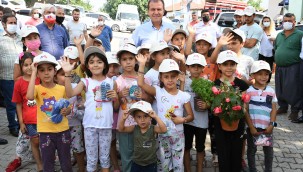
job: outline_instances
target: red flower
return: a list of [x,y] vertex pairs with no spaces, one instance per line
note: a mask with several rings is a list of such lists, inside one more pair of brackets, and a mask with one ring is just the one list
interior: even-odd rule
[[220,94],[219,88],[218,90],[217,87],[213,86],[212,88],[212,92],[216,95]]
[[232,80],[230,83],[233,87],[235,84]]
[[228,104],[230,102],[230,98],[226,98],[225,100]]
[[232,107],[232,110],[237,111],[241,110],[243,108],[239,105]]
[[213,111],[215,113],[213,114],[218,114],[222,113],[222,108],[220,107],[215,107]]
[[250,100],[250,95],[246,94],[243,94],[241,98],[244,103],[248,103]]

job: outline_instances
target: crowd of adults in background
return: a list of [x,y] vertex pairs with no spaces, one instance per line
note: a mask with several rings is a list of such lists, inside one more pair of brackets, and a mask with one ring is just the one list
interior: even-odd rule
[[[279,32],[275,31],[273,19],[268,16],[263,17],[259,25],[254,20],[256,16],[256,10],[250,6],[243,11],[237,10],[234,16],[236,22],[233,28],[243,31],[245,37],[241,51],[244,55],[252,57],[254,61],[263,60],[269,63],[271,70],[273,70],[276,63],[275,76],[275,88],[279,106],[277,114],[284,114],[288,112],[288,107],[291,106],[291,111],[288,116],[291,121],[295,123],[303,123],[303,118],[299,116],[299,111],[302,110],[303,89],[301,85],[303,82],[303,63],[302,42],[303,32],[295,28],[296,18],[292,13],[285,14],[283,18],[283,31]],[[31,17],[24,25],[32,25],[36,26],[39,32],[39,37],[41,42],[37,42],[40,46],[41,50],[52,55],[58,60],[63,56],[65,48],[71,45],[76,47],[76,41],[82,40],[81,45],[83,50],[92,44],[107,52],[111,52],[111,42],[113,38],[113,34],[111,28],[104,24],[104,17],[98,16],[98,25],[92,29],[90,34],[87,33],[87,26],[80,21],[80,10],[76,9],[72,11],[72,20],[63,25],[65,14],[62,8],[49,5],[44,8],[42,12],[42,20],[37,9],[32,9],[31,13]],[[4,99],[9,131],[11,135],[17,137],[19,133],[19,125],[16,119],[16,106],[12,101],[12,97],[14,86],[15,75],[20,76],[22,71],[14,70],[15,63],[18,56],[24,49],[24,42],[20,33],[21,25],[17,18],[12,10],[6,8],[0,7],[0,18],[1,22],[0,31],[0,52],[5,52],[0,54],[0,91]],[[171,22],[167,22],[163,20],[164,12],[164,1],[149,1],[148,6],[148,15],[151,20],[136,28],[132,35],[132,40],[136,47],[142,46],[148,42],[150,42],[150,38],[158,42],[163,40],[169,43],[173,35],[179,33],[183,33],[187,36],[186,32],[176,29]],[[203,9],[201,12],[202,21],[198,20],[198,11],[191,12],[192,19],[188,28],[194,30],[196,35],[206,32],[213,38],[210,41],[211,48],[215,48],[223,35],[216,24],[212,21],[209,10]],[[7,144],[7,140],[0,138],[0,144]],[[179,51],[183,49],[185,45],[182,46]]]

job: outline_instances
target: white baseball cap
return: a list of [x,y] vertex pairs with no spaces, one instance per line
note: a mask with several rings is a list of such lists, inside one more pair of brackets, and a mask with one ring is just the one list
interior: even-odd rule
[[139,101],[133,104],[132,105],[129,110],[128,112],[132,115],[135,115],[133,113],[135,112],[133,111],[139,110],[145,113],[147,113],[152,110],[153,110],[150,103],[149,103],[145,101]]
[[251,6],[247,6],[244,10],[244,15],[249,16],[251,16],[256,13],[256,12],[255,8]]
[[198,53],[192,53],[194,54],[190,54],[187,58],[186,63],[186,65],[189,65],[198,64],[202,66],[206,66],[207,64],[204,56]]
[[187,33],[182,29],[177,29],[173,32],[172,37],[173,38],[176,34],[181,33],[185,35],[185,37],[187,37]]
[[120,58],[121,53],[125,51],[129,52],[133,54],[137,55],[138,52],[136,47],[134,47],[136,46],[128,43],[126,43],[124,44],[121,46],[120,45],[120,49],[117,53],[117,58]]
[[269,63],[266,63],[268,62],[261,60],[257,60],[259,61],[254,61],[252,67],[251,65],[251,69],[250,73],[252,74],[257,72],[261,70],[269,70],[267,71],[271,72],[271,69]]
[[230,30],[233,32],[238,35],[242,38],[243,42],[245,42],[246,38],[244,31],[243,31],[239,29],[233,29],[235,30]]
[[38,64],[38,65],[42,64],[49,63],[57,65],[59,63],[55,60],[57,59],[52,55],[46,52],[44,52],[40,54],[36,56],[35,55],[33,62]]
[[61,60],[57,60],[57,64],[55,68],[56,68],[56,71],[58,71],[62,68],[60,64]]
[[176,63],[177,62],[171,59],[164,59],[160,65],[159,68],[159,72],[164,73],[174,71],[178,71],[180,73],[181,71],[179,69],[179,65]]
[[117,54],[114,52],[106,52],[106,56],[107,58],[108,64],[119,64],[117,57]]
[[148,51],[151,47],[152,46],[151,43],[147,42],[143,43],[142,42],[141,46],[137,47],[138,55],[142,49],[147,49]]
[[173,51],[178,51],[176,52],[180,53],[180,50],[178,46],[171,44],[169,45],[168,46],[172,48]]
[[40,35],[38,29],[34,26],[30,25],[26,25],[22,27],[21,30],[21,37],[26,37],[32,33],[38,33],[36,34]]
[[64,56],[65,56],[71,59],[75,59],[79,57],[79,55],[77,47],[73,46],[69,46],[65,48],[64,51]]
[[173,50],[173,48],[168,46],[168,44],[163,40],[158,41],[160,42],[153,42],[153,43],[150,49],[149,50],[149,51],[151,55],[155,52],[160,51],[164,49],[169,48],[171,50]]
[[220,53],[219,54],[217,60],[217,64],[221,64],[227,61],[233,61],[238,64],[239,62],[238,58],[236,53],[230,50],[225,50],[227,51],[224,51]]
[[244,11],[242,10],[236,10],[234,14],[234,15],[243,16],[244,16]]
[[106,57],[106,54],[101,49],[96,46],[91,46],[87,48],[86,48],[84,52],[84,59],[85,59],[90,55],[94,53],[98,53],[105,57]]
[[203,40],[211,44],[212,46],[212,40],[213,42],[211,35],[206,32],[205,32],[198,34],[195,38],[195,42],[197,42],[201,40]]
[[131,38],[123,38],[120,42],[120,47],[124,45],[125,44],[130,44],[135,46],[134,40]]

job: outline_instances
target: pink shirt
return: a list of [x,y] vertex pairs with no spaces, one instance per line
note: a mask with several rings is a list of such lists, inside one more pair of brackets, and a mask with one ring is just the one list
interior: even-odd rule
[[29,20],[25,22],[25,25],[29,25],[36,26],[41,23],[42,23],[42,20],[40,19],[36,19],[30,18]]

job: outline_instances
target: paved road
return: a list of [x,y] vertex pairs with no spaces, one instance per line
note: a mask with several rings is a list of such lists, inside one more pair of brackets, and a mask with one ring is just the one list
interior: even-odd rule
[[[278,127],[274,129],[274,153],[273,172],[303,172],[303,124],[294,124],[289,121],[286,114],[277,117]],[[8,125],[6,117],[6,113],[4,108],[0,108],[0,137],[7,139],[10,143],[6,145],[0,145],[0,172],[4,171],[8,163],[15,158],[15,146],[17,139],[9,134],[8,128],[6,126]],[[204,169],[204,172],[219,172],[218,168],[212,167],[211,158],[212,156],[210,152],[210,142],[209,135],[207,135],[206,146],[206,161]],[[128,33],[120,33],[114,32],[114,38],[112,42],[113,47],[113,51],[118,51],[119,47],[120,39],[132,36]],[[31,172],[36,171],[34,161],[23,161],[21,166],[17,172]],[[263,160],[264,158],[262,148],[259,148],[257,152],[256,159],[257,167],[258,171],[264,171],[264,164]],[[195,171],[195,166],[196,162],[192,160],[192,170]],[[193,159],[195,159],[195,150],[193,149],[191,154]],[[57,169],[60,169],[59,165],[57,165]],[[270,85],[273,86],[273,80]],[[76,166],[73,170],[76,171]]]

